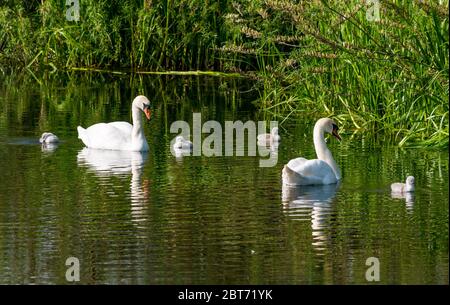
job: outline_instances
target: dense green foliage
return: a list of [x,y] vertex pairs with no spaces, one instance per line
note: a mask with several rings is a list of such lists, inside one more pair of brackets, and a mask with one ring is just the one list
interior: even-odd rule
[[0,60],[1,65],[11,63],[18,65],[49,65],[54,68],[88,66],[143,67],[151,69],[177,69],[210,68],[214,64],[211,53],[215,45],[218,44],[217,37],[220,33],[218,25],[218,17],[221,10],[220,2],[208,3],[210,1],[169,1],[134,0],[130,1],[110,0],[80,0],[80,21],[66,21],[66,13],[69,6],[65,6],[65,1],[53,0],[25,0],[23,1],[10,1],[0,7],[0,42],[2,54]]
[[283,119],[297,113],[332,115],[354,129],[376,133],[387,130],[402,146],[406,142],[434,146],[448,146],[448,59],[449,45],[448,12],[444,5],[428,5],[418,1],[381,1],[379,21],[369,21],[366,15],[368,7],[358,1],[306,1],[297,5],[292,1],[254,1],[250,6],[245,6],[246,0],[236,6],[239,13],[230,16],[228,24],[230,29],[239,30],[241,34],[227,49],[242,49],[252,60],[246,61],[259,72],[258,76],[262,81],[261,106]]
[[380,20],[372,20],[366,16],[375,6],[362,0],[342,1],[243,0],[227,1],[172,0],[158,1],[80,0],[80,21],[71,23],[65,19],[65,1],[51,0],[2,0],[0,7],[0,69],[11,67],[45,68],[53,71],[77,68],[96,68],[146,70],[209,70],[241,73],[253,78],[261,96],[257,103],[270,115],[282,121],[289,118],[325,115],[334,116],[348,130],[387,134],[398,143],[439,147],[448,147],[448,58],[449,46],[448,1],[388,0],[380,1]]

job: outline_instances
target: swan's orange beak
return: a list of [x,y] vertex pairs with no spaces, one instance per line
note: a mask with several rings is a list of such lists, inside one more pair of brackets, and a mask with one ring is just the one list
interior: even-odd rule
[[151,110],[148,108],[147,108],[143,110],[145,111],[144,112],[148,120],[152,119],[151,118]]

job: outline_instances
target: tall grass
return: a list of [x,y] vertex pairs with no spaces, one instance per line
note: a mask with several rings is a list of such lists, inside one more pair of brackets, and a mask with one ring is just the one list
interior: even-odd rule
[[261,98],[257,102],[266,115],[284,121],[304,117],[334,116],[346,130],[386,135],[400,145],[415,145],[439,147],[448,147],[448,97],[449,89],[448,64],[449,44],[448,1],[380,0],[380,21],[370,21],[365,16],[369,8],[364,0],[337,1],[315,0],[310,1],[288,0],[222,0],[218,1],[182,0],[134,0],[130,1],[108,0],[81,0],[80,22],[68,22],[65,17],[64,1],[54,0],[7,0],[0,5],[0,70],[12,66],[33,69],[45,68],[52,71],[89,68],[103,70],[124,69],[136,71],[211,70],[223,72],[237,72],[254,79]]
[[167,0],[163,1],[139,0],[126,1],[114,0],[80,0],[80,21],[66,21],[65,14],[67,8],[64,1],[55,0],[33,1],[34,6],[30,6],[30,0],[5,2],[0,5],[0,66],[14,65],[19,66],[49,67],[53,69],[61,69],[73,67],[107,67],[160,70],[167,69],[209,69],[215,66],[214,51],[219,30],[216,18],[221,5],[217,2],[209,3],[198,0]]
[[[226,54],[252,49],[246,55],[246,64],[256,67],[261,93],[260,105],[264,110],[281,119],[297,118],[303,114],[319,116],[324,115],[334,116],[348,129],[388,134],[400,145],[422,145],[444,147],[448,146],[448,56],[449,52],[448,1],[440,4],[435,1],[405,1],[399,0],[381,1],[380,21],[369,21],[366,17],[367,7],[364,1],[318,1],[260,0],[246,6],[246,1],[240,1],[226,24],[236,36],[222,51]],[[228,62],[235,61],[232,53]],[[239,63],[236,68],[240,69],[243,64]]]

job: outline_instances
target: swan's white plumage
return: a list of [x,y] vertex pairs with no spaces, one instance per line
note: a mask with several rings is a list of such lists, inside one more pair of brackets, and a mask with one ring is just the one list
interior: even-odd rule
[[[88,148],[102,149],[119,150],[133,150],[124,148],[131,147],[131,137],[132,125],[126,122],[114,122],[112,123],[101,123],[95,124],[86,129],[79,126],[78,129],[79,137]],[[121,124],[116,123],[123,123],[123,125],[128,124],[129,126],[127,129],[123,128],[118,128]]]
[[39,140],[40,143],[44,144],[57,143],[59,142],[59,138],[55,135],[53,133],[45,132],[44,132]]
[[391,191],[394,193],[400,193],[413,192],[415,189],[415,180],[413,176],[408,176],[406,180],[406,183],[395,183],[391,184]]
[[120,130],[122,133],[126,134],[130,134],[132,131],[133,126],[130,123],[121,121],[116,121],[118,122],[112,122],[108,124]]
[[309,160],[302,158],[297,158],[289,161],[283,174],[283,180],[287,182],[286,184],[303,185],[327,184],[336,183],[338,180],[333,170],[325,161],[317,159]]
[[183,136],[177,136],[173,145],[173,148],[176,150],[189,150],[193,148],[193,143],[190,141],[183,138]]
[[149,148],[143,132],[141,115],[140,111],[146,111],[143,106],[149,107],[150,103],[145,96],[138,96],[133,100],[132,109],[133,125],[127,122],[117,121],[119,122],[103,123],[95,124],[85,129],[78,125],[78,136],[88,148],[115,150],[140,151],[148,151]]
[[327,147],[324,138],[324,132],[328,132],[331,133],[340,139],[339,135],[337,133],[337,126],[331,119],[323,118],[317,121],[314,128],[314,143],[318,159],[308,160],[304,158],[296,158],[289,161],[284,167],[282,171],[282,179],[284,184],[291,185],[322,185],[337,183],[341,177],[340,170]]
[[258,145],[262,146],[269,145],[278,144],[278,143],[281,139],[281,138],[278,134],[278,127],[273,127],[270,133],[260,134],[257,137],[257,141]]

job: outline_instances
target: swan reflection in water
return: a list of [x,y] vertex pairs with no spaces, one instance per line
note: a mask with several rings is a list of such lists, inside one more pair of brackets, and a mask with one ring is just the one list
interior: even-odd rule
[[41,151],[44,153],[49,154],[55,152],[59,145],[59,143],[42,143],[41,146]]
[[[257,142],[258,149],[260,152],[261,154],[261,151],[266,153],[266,155],[269,155],[269,153],[273,153],[278,154],[279,142]],[[263,154],[262,156],[264,156]]]
[[392,199],[396,199],[405,200],[405,204],[407,212],[409,213],[413,212],[414,206],[414,202],[415,198],[414,196],[414,192],[405,192],[401,193],[395,192],[391,192],[391,197]]
[[192,152],[192,149],[182,148],[173,148],[172,146],[171,151],[173,156],[175,156],[175,158],[178,163],[182,163],[183,159],[183,157],[190,156],[191,156]]
[[333,213],[332,203],[338,189],[339,189],[340,183],[335,184],[300,186],[291,186],[283,183],[282,190],[282,196],[283,210],[285,214],[294,220],[311,220],[312,236],[312,244],[315,249],[319,251],[325,250],[328,238],[328,222]]
[[131,173],[130,193],[131,205],[131,213],[134,221],[141,221],[145,220],[146,208],[146,203],[148,202],[149,186],[148,180],[142,182],[141,178],[145,162],[148,157],[148,153],[144,152],[125,151],[115,150],[106,150],[83,148],[78,154],[77,159],[78,165],[86,167],[100,177],[99,182],[110,186],[110,181],[107,177],[114,176],[127,176]]

